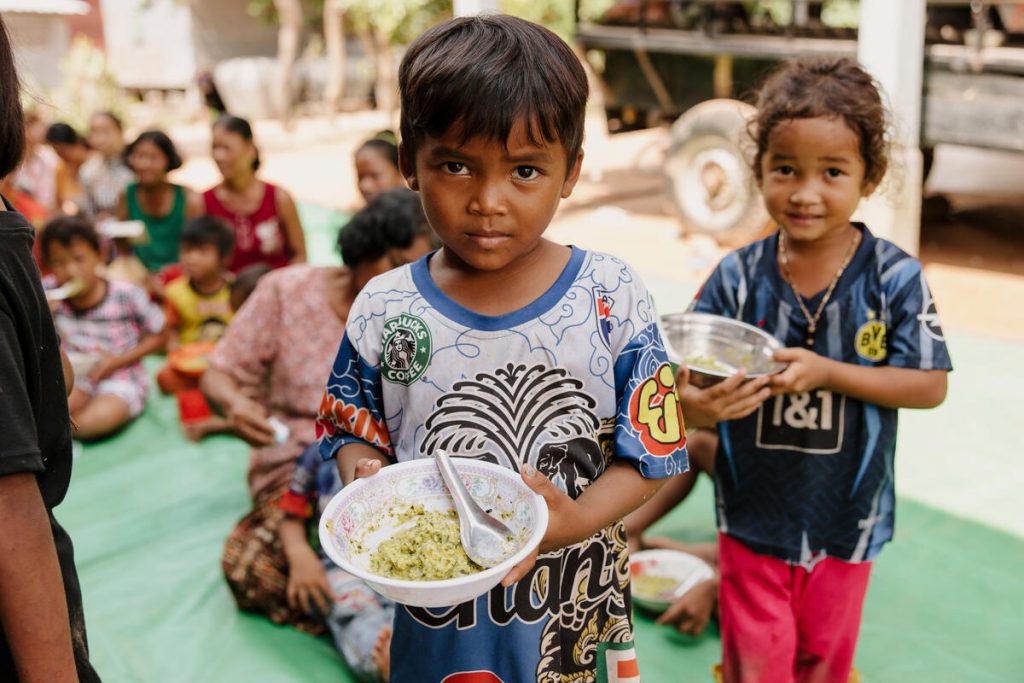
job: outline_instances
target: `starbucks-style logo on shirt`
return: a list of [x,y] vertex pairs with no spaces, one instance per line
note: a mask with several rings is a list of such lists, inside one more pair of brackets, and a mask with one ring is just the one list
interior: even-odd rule
[[407,313],[386,320],[383,330],[383,341],[381,359],[381,374],[384,380],[397,384],[410,385],[418,380],[424,373],[429,363],[431,355],[431,337],[429,329],[421,318]]

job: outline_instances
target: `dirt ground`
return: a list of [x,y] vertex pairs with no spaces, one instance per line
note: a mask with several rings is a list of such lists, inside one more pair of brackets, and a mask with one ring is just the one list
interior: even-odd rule
[[[1024,193],[1024,155],[1012,155],[957,148],[938,148],[923,213],[920,252],[946,328],[1024,342]],[[644,131],[609,137],[599,114],[589,117],[583,176],[572,197],[564,202],[552,226],[552,236],[558,240],[615,253],[645,272],[695,289],[724,252],[704,236],[682,236],[664,193],[665,184],[660,171],[661,131]],[[255,135],[261,150],[263,176],[289,190],[300,201],[351,211],[359,202],[351,159],[358,144],[379,130],[395,126],[380,112],[357,112],[328,117],[298,119],[289,131],[273,121],[257,122]],[[201,190],[218,181],[217,172],[209,156],[209,130],[204,123],[173,129],[172,134],[189,159],[177,175],[179,181]]]

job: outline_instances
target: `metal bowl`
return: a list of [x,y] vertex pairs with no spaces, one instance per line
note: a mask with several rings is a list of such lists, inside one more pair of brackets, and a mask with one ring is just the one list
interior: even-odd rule
[[733,375],[741,369],[746,369],[748,379],[781,372],[787,364],[774,361],[772,357],[775,350],[783,348],[782,344],[773,336],[754,326],[730,318],[704,313],[676,313],[663,316],[661,320],[667,349],[670,361],[684,364],[690,369],[690,383],[702,388],[715,384]]

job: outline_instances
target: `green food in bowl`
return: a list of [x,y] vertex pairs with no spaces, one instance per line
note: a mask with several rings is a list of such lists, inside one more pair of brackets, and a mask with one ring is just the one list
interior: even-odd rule
[[719,372],[728,372],[731,370],[712,356],[695,355],[686,358],[685,361],[687,366],[692,369],[696,369],[709,370]]
[[419,581],[445,580],[477,573],[483,569],[469,559],[461,543],[459,521],[455,509],[445,512],[427,511],[420,505],[410,505],[408,511],[402,513],[403,520],[402,529],[380,544],[370,558],[370,570],[377,575],[388,578]]
[[634,592],[638,595],[652,599],[665,597],[670,595],[680,584],[679,580],[671,577],[648,574],[641,574],[633,579]]

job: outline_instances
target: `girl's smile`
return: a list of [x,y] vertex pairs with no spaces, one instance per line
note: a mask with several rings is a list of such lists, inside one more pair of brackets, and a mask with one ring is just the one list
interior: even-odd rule
[[859,138],[840,116],[790,119],[777,125],[770,133],[766,152],[762,158],[762,172],[761,189],[767,209],[773,218],[794,242],[813,241],[846,232],[850,225],[850,219],[860,200],[874,189],[873,185],[865,182],[865,164],[861,156]]

